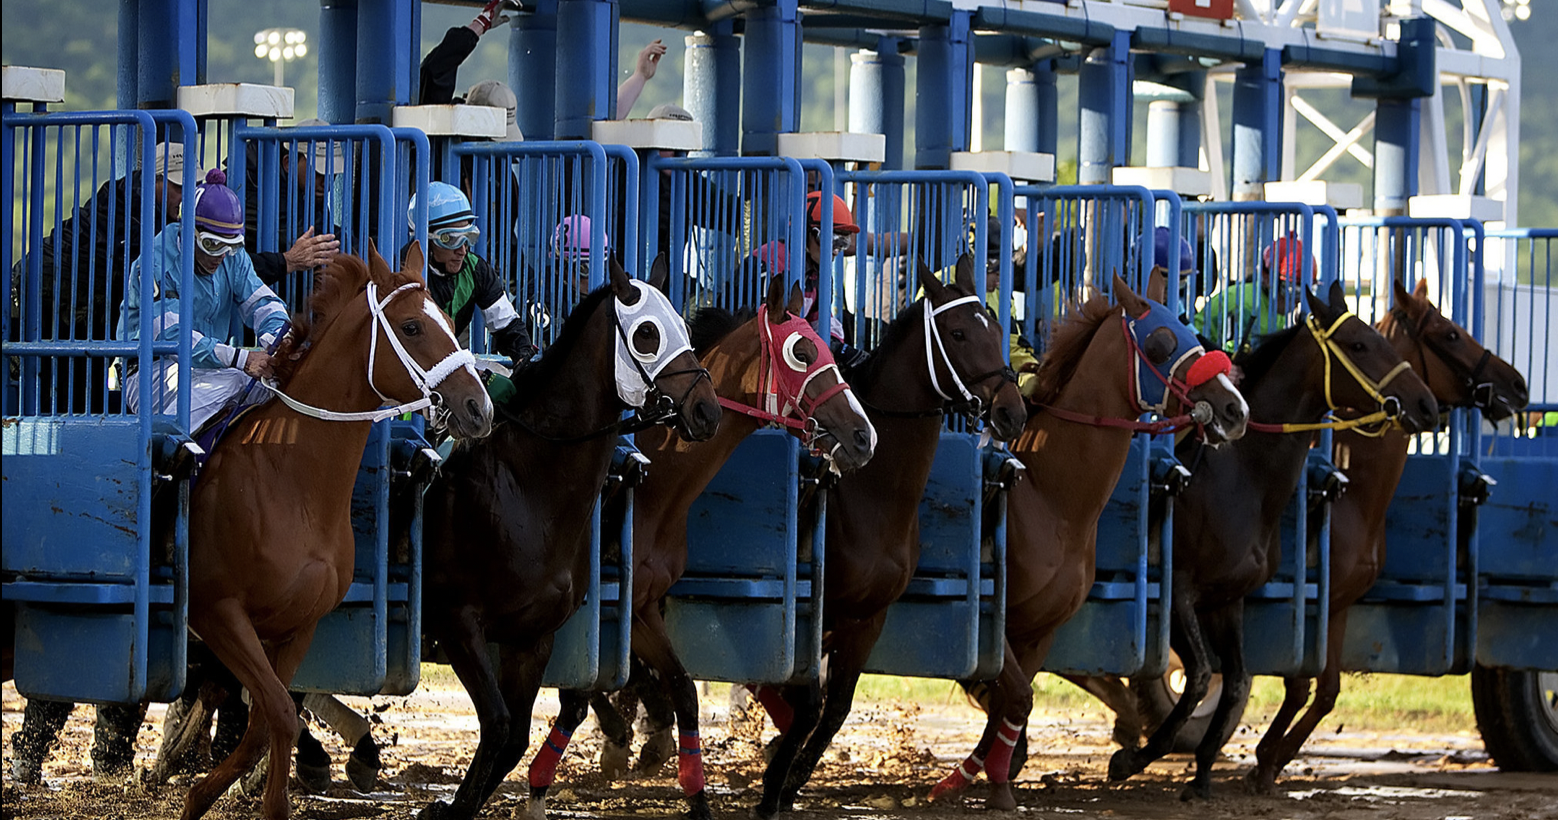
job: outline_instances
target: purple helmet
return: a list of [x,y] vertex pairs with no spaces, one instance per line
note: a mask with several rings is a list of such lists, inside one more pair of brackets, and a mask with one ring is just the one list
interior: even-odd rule
[[[589,217],[575,214],[566,217],[555,227],[552,238],[552,252],[560,257],[571,258],[588,255],[591,250],[591,234],[592,224]],[[603,250],[610,250],[610,237],[606,235]]]
[[227,237],[242,237],[244,232],[244,206],[237,194],[225,185],[227,178],[221,169],[212,169],[206,174],[205,182],[197,186],[195,194],[195,221],[197,230]]

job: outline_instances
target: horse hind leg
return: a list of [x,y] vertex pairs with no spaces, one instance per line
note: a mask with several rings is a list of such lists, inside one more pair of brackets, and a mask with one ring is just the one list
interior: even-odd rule
[[529,798],[526,808],[527,815],[535,820],[544,820],[546,795],[555,778],[556,768],[573,734],[586,718],[593,698],[590,693],[577,690],[559,690],[560,711],[549,734],[533,760],[528,772]]
[[[1333,615],[1329,627],[1327,662],[1319,677],[1313,702],[1288,733],[1273,738],[1270,732],[1257,749],[1257,767],[1250,775],[1253,785],[1262,793],[1274,793],[1276,776],[1296,755],[1319,724],[1334,708],[1340,689],[1341,654],[1346,626],[1346,611]],[[1267,739],[1272,741],[1268,747]]]
[[1223,688],[1215,711],[1196,751],[1197,770],[1192,783],[1181,793],[1181,800],[1211,797],[1211,775],[1216,758],[1221,750],[1230,720],[1235,720],[1234,708],[1247,700],[1252,678],[1247,671],[1243,650],[1243,603],[1241,599],[1207,616],[1207,623],[1214,650],[1221,661]]
[[1277,713],[1256,748],[1257,765],[1247,774],[1247,782],[1252,791],[1270,794],[1274,789],[1276,768],[1275,763],[1277,748],[1283,744],[1292,721],[1309,700],[1311,679],[1299,676],[1291,676],[1284,679],[1284,698]]
[[364,793],[372,792],[376,787],[378,774],[382,767],[378,746],[372,735],[370,721],[332,695],[326,694],[308,694],[303,699],[303,705],[318,719],[335,731],[352,750],[346,764],[346,772],[349,780],[357,791]]
[[1108,770],[1110,780],[1124,780],[1145,769],[1148,764],[1159,759],[1172,750],[1175,737],[1188,719],[1194,708],[1206,694],[1212,677],[1210,654],[1191,596],[1181,594],[1181,585],[1176,583],[1172,607],[1171,644],[1183,659],[1187,681],[1185,691],[1163,722],[1140,749],[1120,749],[1111,757]]
[[605,737],[601,752],[599,764],[602,775],[609,781],[619,780],[627,771],[630,764],[630,748],[632,737],[631,722],[624,717],[607,693],[597,692],[590,695],[589,706],[595,713],[600,730]]
[[1116,714],[1111,737],[1122,749],[1138,749],[1141,744],[1143,724],[1139,705],[1135,696],[1120,677],[1112,675],[1091,676],[1071,675],[1060,675],[1066,680],[1078,686],[1108,706]]

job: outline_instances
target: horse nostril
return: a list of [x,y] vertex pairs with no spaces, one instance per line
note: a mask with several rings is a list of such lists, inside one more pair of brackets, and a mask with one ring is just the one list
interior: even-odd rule
[[716,419],[714,411],[707,402],[700,402],[695,411],[698,421],[703,425],[710,425],[714,424]]
[[1419,409],[1425,417],[1430,417],[1435,414],[1433,406],[1432,408],[1427,399],[1420,399],[1419,404]]
[[481,406],[474,397],[467,399],[466,409],[470,418],[474,420],[480,420],[482,417]]
[[1225,414],[1229,419],[1235,421],[1240,420],[1244,417],[1244,412],[1239,403],[1235,402],[1229,402],[1225,408]]
[[868,431],[862,429],[855,431],[854,436],[855,444],[857,449],[863,451],[868,451],[871,446],[871,437]]

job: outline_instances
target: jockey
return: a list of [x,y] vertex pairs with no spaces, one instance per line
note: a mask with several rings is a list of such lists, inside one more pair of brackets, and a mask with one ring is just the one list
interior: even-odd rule
[[[1020,324],[1024,307],[1023,300],[1014,292],[1011,301],[1011,316],[1013,332],[1009,336],[1009,353],[1011,366],[1018,374],[1019,391],[1026,397],[1031,397],[1036,390],[1039,361],[1032,345],[1021,333]],[[987,219],[987,256],[985,274],[985,304],[995,318],[1000,316],[1000,277],[1001,227],[999,219],[993,216]],[[1025,263],[1025,245],[1016,245],[1012,253],[1014,276],[1018,267]],[[1024,241],[1025,231],[1014,236],[1015,243]],[[974,225],[970,223],[970,239],[972,243]]]
[[[427,278],[435,302],[454,320],[456,335],[464,340],[476,307],[482,310],[485,325],[491,334],[495,351],[510,358],[517,366],[526,362],[537,352],[497,274],[487,262],[476,255],[472,247],[480,233],[468,199],[457,187],[442,182],[432,182],[429,187],[428,216],[428,266],[433,275]],[[416,199],[413,195],[408,212],[408,226],[413,232]],[[408,245],[400,255],[405,260]]]
[[[575,302],[590,291],[589,278],[590,272],[589,267],[592,238],[592,221],[587,215],[575,214],[564,217],[554,229],[551,236],[551,250],[565,281],[572,283]],[[609,256],[611,250],[610,235],[603,233],[603,254]]]
[[[195,274],[194,293],[180,294],[179,256],[183,243],[180,223],[171,222],[153,239],[153,246],[131,265],[116,337],[122,340],[138,340],[142,310],[140,278],[148,258],[160,261],[160,279],[152,283],[153,303],[143,307],[157,316],[152,325],[159,341],[177,341],[182,322],[191,324],[193,340],[191,363],[191,432],[196,432],[255,379],[273,376],[270,356],[261,350],[251,350],[230,344],[230,334],[240,320],[257,334],[261,347],[268,347],[287,324],[287,311],[283,302],[258,279],[244,246],[244,209],[240,197],[225,185],[225,173],[213,168],[195,192]],[[159,357],[154,364],[152,407],[157,414],[175,413],[179,372],[176,357]],[[126,407],[134,413],[141,401],[139,380],[133,366],[124,379]],[[256,403],[269,397],[266,391],[250,392]]]
[[1211,295],[1195,322],[1198,333],[1218,343],[1230,354],[1249,348],[1255,336],[1269,334],[1285,328],[1299,303],[1298,293],[1318,278],[1312,261],[1305,276],[1304,244],[1290,231],[1266,247],[1262,254],[1261,276],[1230,287],[1221,287]]

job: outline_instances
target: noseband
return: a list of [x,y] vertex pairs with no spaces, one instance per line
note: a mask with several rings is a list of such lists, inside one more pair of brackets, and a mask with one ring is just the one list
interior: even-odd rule
[[1361,435],[1376,437],[1399,425],[1400,403],[1396,397],[1383,395],[1384,388],[1400,374],[1411,370],[1410,364],[1403,360],[1377,382],[1364,374],[1332,337],[1349,318],[1356,318],[1352,311],[1345,311],[1327,328],[1322,330],[1319,320],[1312,311],[1305,321],[1305,325],[1320,347],[1324,363],[1325,402],[1331,411],[1341,410],[1332,397],[1332,361],[1333,357],[1350,374],[1358,385],[1376,402],[1379,408],[1374,412],[1358,418],[1324,422],[1274,424],[1249,421],[1248,428],[1261,432],[1310,432],[1318,430],[1353,430]]
[[1404,310],[1398,307],[1392,310],[1393,315],[1418,347],[1423,380],[1427,383],[1431,375],[1426,360],[1426,349],[1432,349],[1438,358],[1455,372],[1462,388],[1469,396],[1471,407],[1484,410],[1492,410],[1498,400],[1496,389],[1491,382],[1479,380],[1493,356],[1490,349],[1484,349],[1475,366],[1469,368],[1461,361],[1455,358],[1430,336],[1426,332],[1430,322],[1438,314],[1431,310],[1425,310],[1421,319],[1415,325]]

